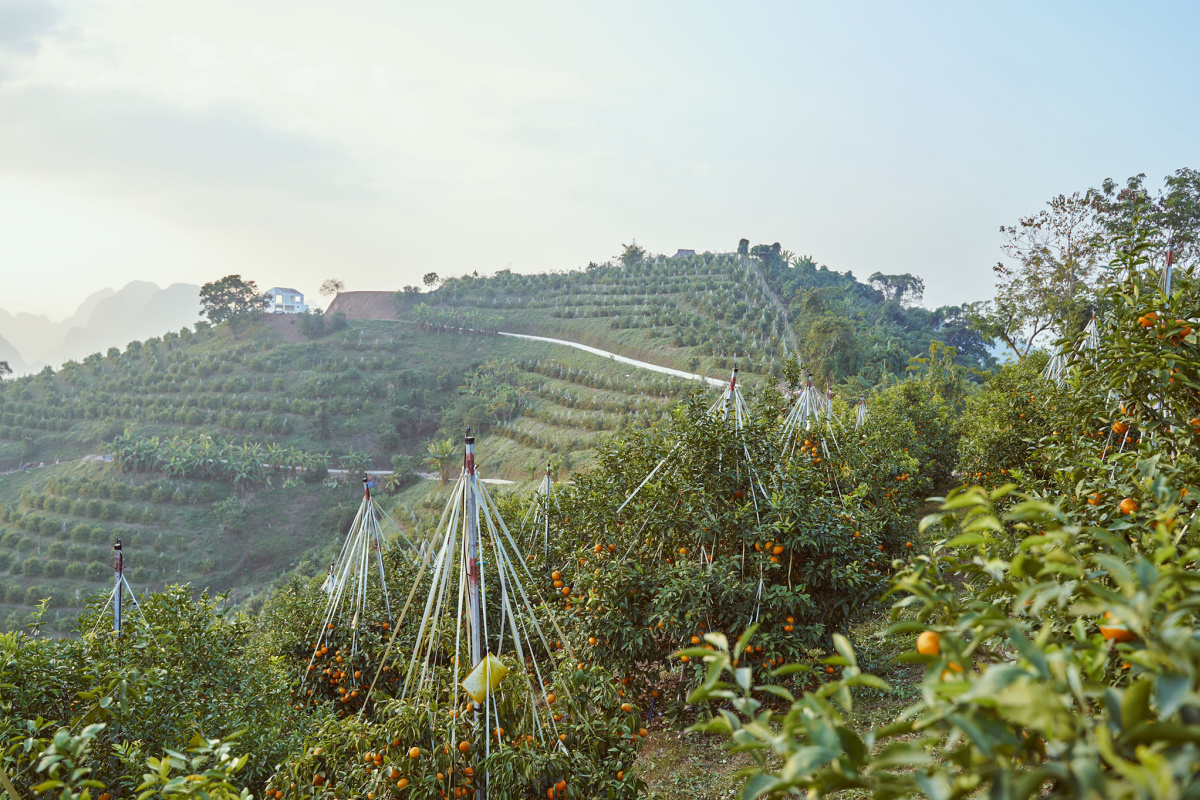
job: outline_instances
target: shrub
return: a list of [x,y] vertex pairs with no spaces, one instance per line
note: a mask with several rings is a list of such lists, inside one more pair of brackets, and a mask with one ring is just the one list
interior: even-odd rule
[[46,587],[39,585],[31,585],[25,590],[23,600],[25,606],[35,606],[43,600],[50,597],[51,593]]
[[247,512],[245,505],[240,498],[233,496],[213,504],[213,511],[224,532],[241,532],[246,520]]

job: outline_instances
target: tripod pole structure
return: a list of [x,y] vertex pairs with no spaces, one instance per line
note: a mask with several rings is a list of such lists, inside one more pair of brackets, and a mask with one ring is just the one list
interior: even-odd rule
[[[476,471],[474,447],[474,437],[467,425],[464,442],[464,469],[466,481],[466,499],[468,603],[469,619],[471,670],[483,659],[481,594],[480,589],[478,482]],[[475,727],[479,727],[480,703],[473,703]],[[476,789],[476,797],[482,800],[486,789],[484,785]]]
[[122,631],[122,590],[124,581],[123,574],[123,557],[121,540],[119,536],[113,548],[114,554],[113,563],[115,576],[114,581],[113,611],[114,617],[114,633],[119,636]]

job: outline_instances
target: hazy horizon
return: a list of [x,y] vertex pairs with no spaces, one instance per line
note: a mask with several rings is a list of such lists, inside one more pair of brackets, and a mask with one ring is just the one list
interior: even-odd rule
[[955,4],[827,6],[781,3],[734,8],[716,4],[447,4],[411,6],[363,2],[298,10],[294,4],[134,5],[108,0],[70,6],[31,0],[0,1],[0,308],[63,318],[93,292],[137,281],[199,284],[234,272],[269,286],[292,285],[323,306],[315,290],[324,278],[341,278],[350,290],[397,289],[426,273],[566,270],[612,257],[633,238],[653,252],[733,250],[739,238],[782,245],[843,273],[910,272],[924,277],[929,307],[989,297],[1001,226],[1036,210],[1050,197],[1145,172],[1152,187],[1177,168],[1200,165],[1195,103],[1200,57],[1168,38],[1200,21],[1200,10],[1189,4]]

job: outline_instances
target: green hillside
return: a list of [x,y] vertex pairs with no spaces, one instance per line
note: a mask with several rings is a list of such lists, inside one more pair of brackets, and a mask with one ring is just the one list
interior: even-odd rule
[[913,304],[923,295],[923,281],[910,275],[873,274],[869,283],[815,264],[810,257],[788,257],[778,245],[758,245],[751,256],[707,253],[684,258],[649,257],[627,252],[623,262],[594,265],[573,272],[525,275],[502,271],[490,277],[467,276],[450,279],[429,296],[410,289],[397,294],[398,316],[430,324],[460,325],[563,337],[674,366],[694,365],[722,377],[735,362],[751,373],[778,374],[786,354],[797,352],[822,382],[872,385],[905,373],[909,358],[926,353],[933,338],[958,348],[961,363],[982,369],[994,365],[979,334],[969,327],[962,307],[943,307],[932,311]]
[[[395,320],[266,318],[233,336],[225,326],[198,325],[0,385],[0,579],[0,622],[15,627],[39,600],[48,596],[61,629],[92,593],[108,588],[111,543],[122,536],[132,581],[139,590],[179,581],[233,592],[246,601],[290,569],[318,572],[326,564],[358,503],[357,473],[363,469],[398,470],[390,483],[396,515],[418,527],[442,504],[439,481],[417,476],[430,441],[457,441],[465,424],[480,432],[479,457],[483,476],[528,485],[549,462],[560,480],[589,463],[602,436],[655,422],[696,384],[558,345],[477,332],[499,330],[560,337],[662,365],[725,377],[736,362],[749,382],[776,378],[788,353],[815,349],[823,318],[806,312],[819,296],[826,317],[839,310],[851,333],[807,362],[851,392],[898,373],[939,334],[937,314],[901,306],[849,277],[819,268],[772,266],[770,259],[709,254],[682,259],[646,258],[559,274],[452,278],[432,293],[399,292],[387,300]],[[835,365],[858,357],[856,373],[842,376]]]

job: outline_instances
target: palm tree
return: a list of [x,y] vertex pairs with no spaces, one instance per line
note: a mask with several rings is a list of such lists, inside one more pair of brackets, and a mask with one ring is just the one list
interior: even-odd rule
[[439,471],[441,484],[445,485],[449,476],[449,471],[457,457],[458,453],[452,438],[448,438],[444,440],[435,440],[428,443],[424,465],[434,468]]
[[371,467],[373,460],[368,452],[356,451],[352,447],[350,452],[340,458],[340,463],[342,468],[347,470],[351,474],[357,473],[367,470]]

